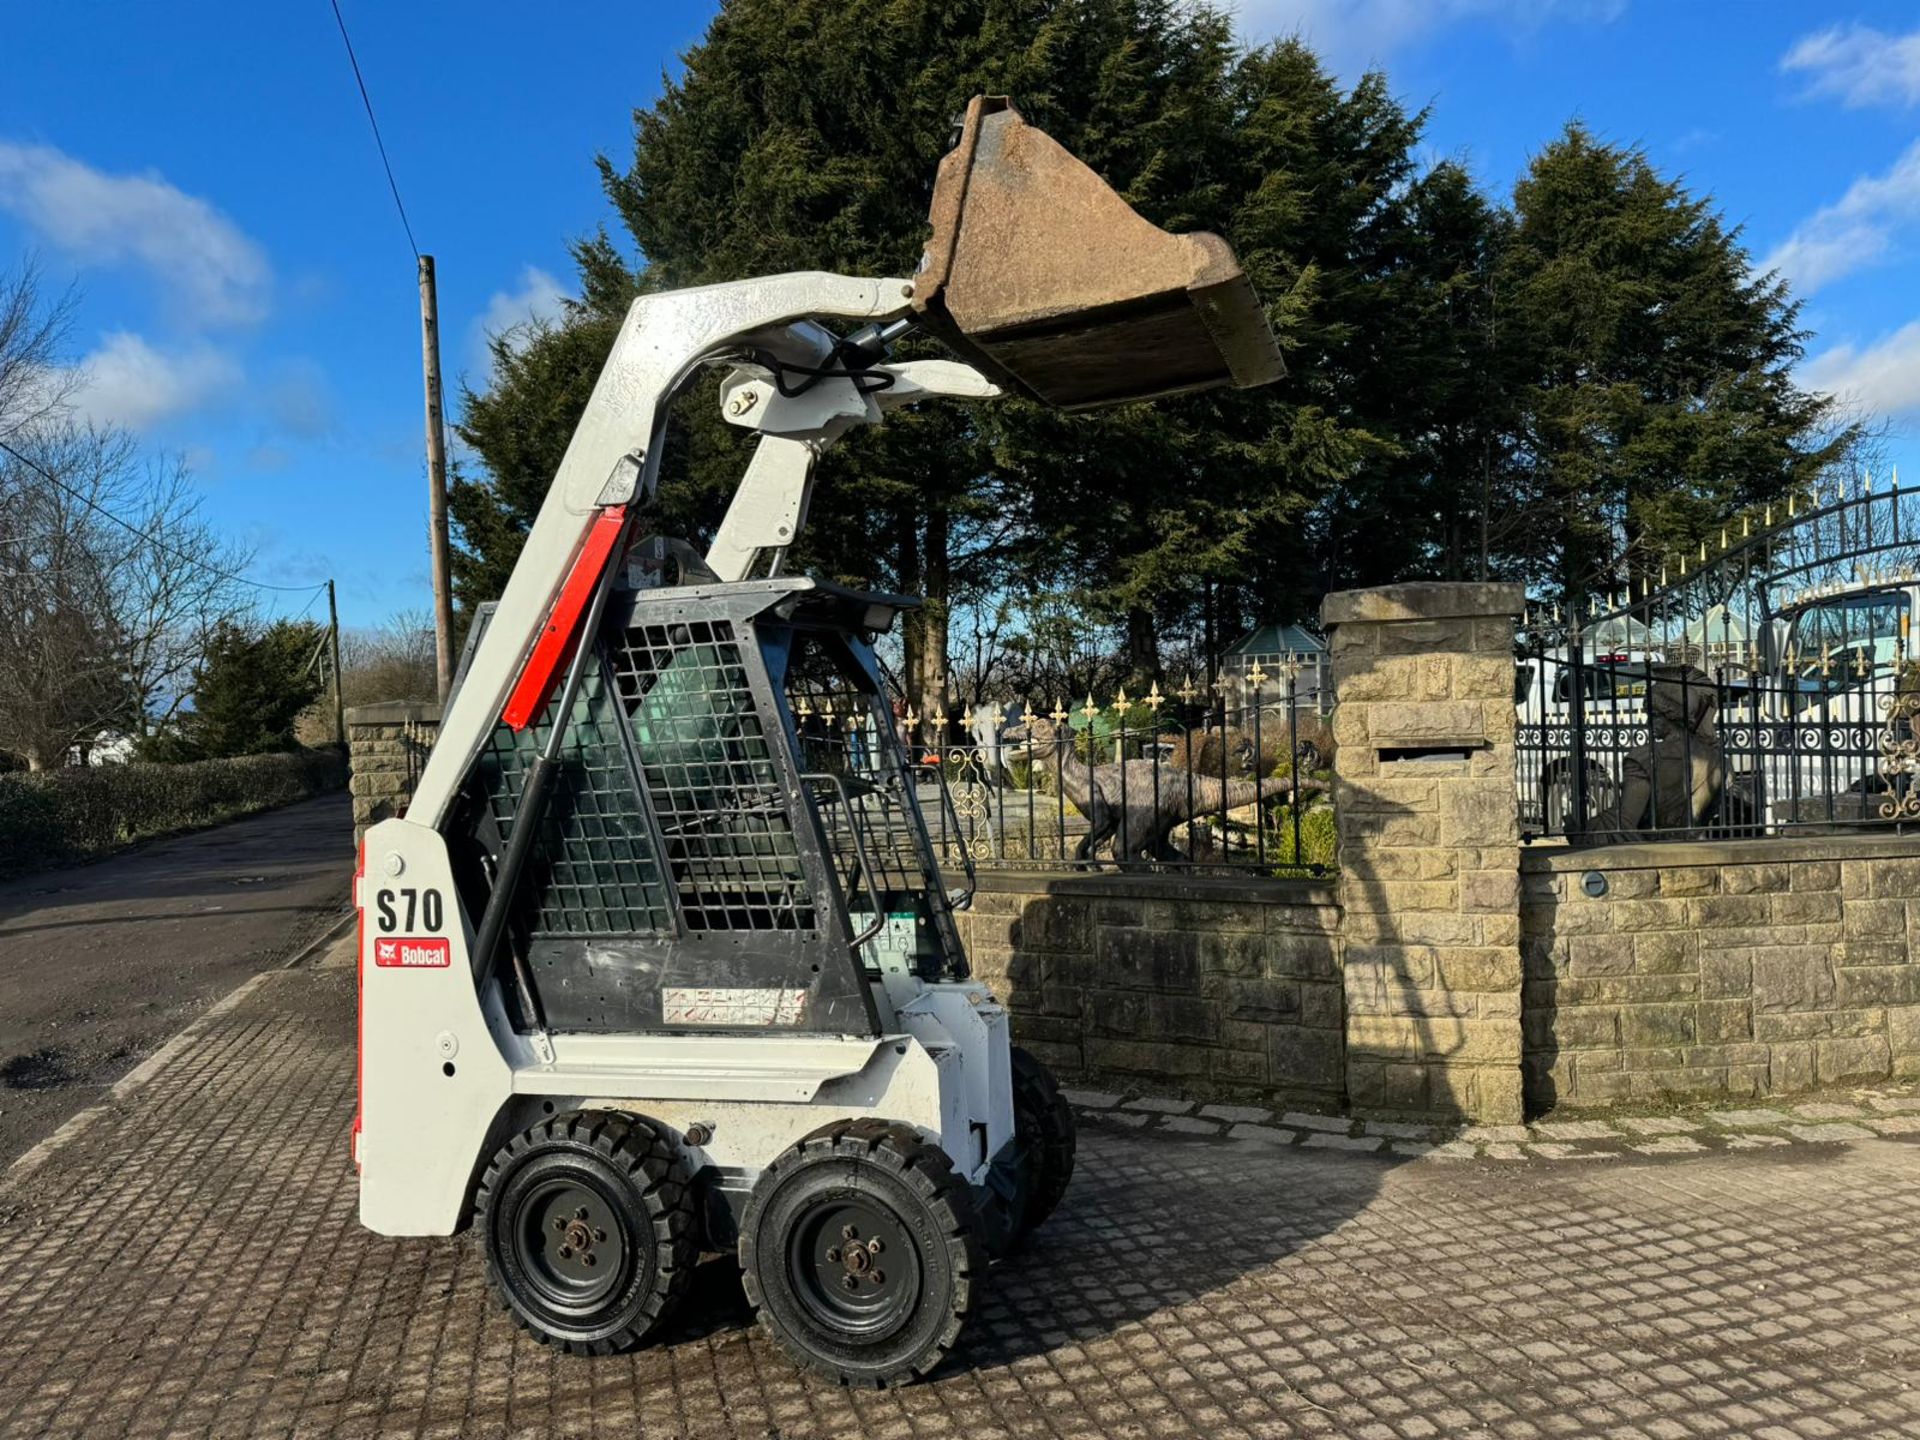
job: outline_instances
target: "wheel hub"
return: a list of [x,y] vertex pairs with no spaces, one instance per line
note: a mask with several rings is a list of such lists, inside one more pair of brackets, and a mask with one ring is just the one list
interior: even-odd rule
[[533,1288],[547,1301],[563,1309],[594,1305],[619,1284],[626,1254],[622,1233],[610,1202],[594,1188],[581,1181],[557,1177],[527,1192],[520,1209],[521,1222],[516,1228],[516,1255]]
[[796,1226],[790,1237],[789,1261],[798,1294],[816,1319],[836,1329],[864,1335],[892,1330],[907,1317],[917,1302],[921,1284],[901,1222],[888,1208],[863,1199],[825,1201],[805,1222]]

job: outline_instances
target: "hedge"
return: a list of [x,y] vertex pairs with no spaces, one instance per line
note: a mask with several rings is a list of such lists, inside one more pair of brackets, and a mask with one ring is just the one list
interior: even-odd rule
[[32,774],[0,774],[0,877],[98,858],[141,839],[210,826],[346,786],[347,762],[336,750],[304,750],[179,764],[137,764],[79,767]]

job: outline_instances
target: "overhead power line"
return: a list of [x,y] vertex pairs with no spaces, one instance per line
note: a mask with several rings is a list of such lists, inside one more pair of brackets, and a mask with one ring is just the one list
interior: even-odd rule
[[[447,693],[452,669],[451,608],[449,584],[445,457],[451,450],[452,437],[442,404],[439,374],[439,336],[434,261],[420,250],[403,201],[371,98],[338,0],[329,0],[375,142],[390,192],[415,262],[421,297],[423,348],[428,417],[429,539],[432,553],[438,690],[443,701]],[[345,719],[337,715],[343,742]],[[337,615],[332,623],[336,638],[338,631]]]
[[119,527],[137,536],[166,554],[211,575],[260,590],[296,594],[306,594],[324,589],[327,582],[297,586],[278,585],[257,581],[211,564],[162,540],[105,507],[79,489],[68,484],[44,466],[1,439],[0,450],[63,492]]
[[420,255],[384,143],[376,116],[338,0],[329,0],[345,47],[386,176],[391,193],[410,247],[417,261]]

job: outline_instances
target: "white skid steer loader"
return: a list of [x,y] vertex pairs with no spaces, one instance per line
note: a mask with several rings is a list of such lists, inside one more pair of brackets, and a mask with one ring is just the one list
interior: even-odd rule
[[[969,972],[952,914],[972,893],[965,856],[936,855],[922,810],[944,792],[908,762],[871,647],[910,599],[852,591],[784,573],[785,555],[805,521],[813,459],[847,429],[927,397],[986,398],[1007,389],[1070,410],[1279,375],[1278,350],[1251,288],[1223,241],[1161,232],[1003,100],[979,97],[937,175],[930,249],[914,281],[802,273],[646,296],[633,304],[499,603],[480,616],[408,812],[367,832],[359,861],[360,1091],[354,1138],[363,1224],[385,1235],[443,1235],[474,1223],[497,1296],[532,1335],[574,1353],[600,1354],[641,1342],[667,1319],[701,1252],[736,1252],[757,1315],[798,1362],[848,1384],[895,1385],[928,1372],[957,1341],[995,1256],[1015,1248],[1063,1197],[1075,1158],[1072,1117],[1042,1065],[1010,1043],[1007,1013]],[[709,553],[639,531],[655,488],[669,407],[707,367],[721,367],[724,416],[761,438]],[[941,338],[968,361],[888,361],[890,342],[913,327]]]

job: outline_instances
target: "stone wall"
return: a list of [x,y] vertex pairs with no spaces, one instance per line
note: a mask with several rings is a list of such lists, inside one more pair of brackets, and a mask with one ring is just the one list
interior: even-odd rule
[[1913,837],[1863,835],[1528,851],[1521,861],[1527,1099],[1531,1110],[1677,1097],[1767,1096],[1844,1081],[1920,1077],[1920,972],[1911,945],[1920,923],[1920,842]]
[[410,796],[410,785],[430,749],[430,733],[424,740],[414,727],[436,727],[441,713],[439,705],[419,702],[389,702],[348,709],[345,716],[352,774],[350,785],[356,846],[367,828],[381,820],[403,813]]
[[1514,778],[1514,621],[1525,601],[1518,585],[1409,584],[1329,595],[1321,613],[1329,633],[1335,688],[1335,810],[1339,839],[1339,899],[1343,912],[1347,1093],[1352,1107],[1361,1112],[1466,1118],[1495,1124],[1518,1121],[1522,1110],[1519,937],[1517,911],[1518,817]]
[[1162,1093],[1171,1091],[1335,1110],[1344,1103],[1343,1011],[1336,941],[1338,916],[1332,884],[1310,881],[1119,875],[1044,875],[983,872],[972,908],[958,917],[975,972],[1012,1011],[1014,1036],[1069,1081]]

